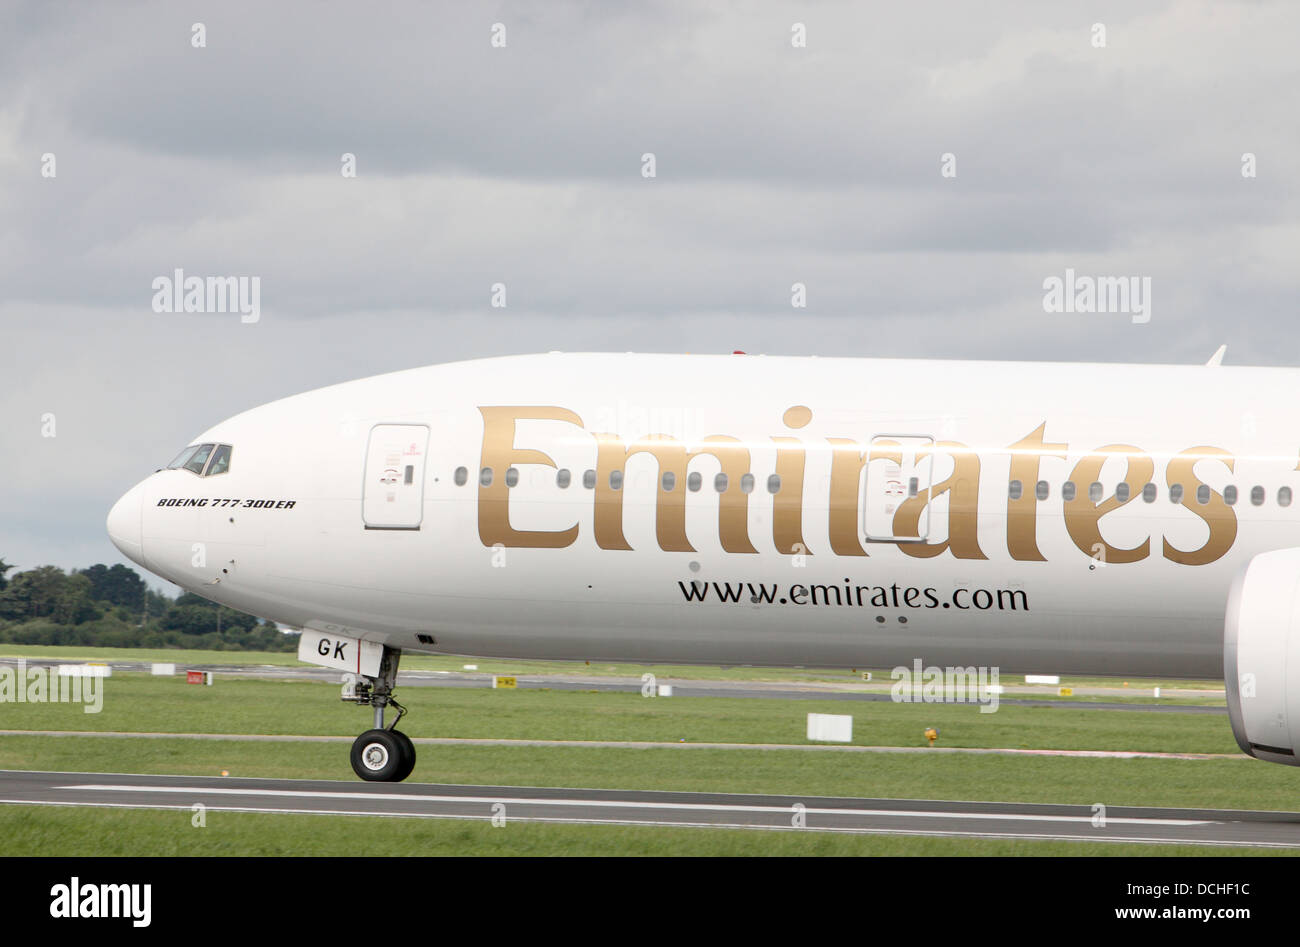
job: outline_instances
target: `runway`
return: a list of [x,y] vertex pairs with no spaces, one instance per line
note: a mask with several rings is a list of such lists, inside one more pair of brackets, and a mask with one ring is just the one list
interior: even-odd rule
[[379,784],[351,781],[263,779],[115,774],[0,771],[0,804],[144,808],[190,810],[197,803],[215,811],[489,820],[694,827],[1011,839],[1191,844],[1231,847],[1300,848],[1300,813],[1258,811],[1109,807],[1101,814],[1089,806],[892,799],[807,797],[708,793],[424,784]]
[[[686,681],[664,678],[657,683],[672,684],[674,697],[709,697],[799,700],[892,702],[891,693],[877,685],[873,690],[838,684],[747,681]],[[1216,705],[1090,701],[1051,698],[1013,697],[1002,695],[998,703],[1015,706],[1191,714],[1227,715],[1226,706]],[[518,689],[639,693],[643,685],[639,679],[580,675],[537,675],[516,675]],[[185,664],[186,669],[209,671],[221,676],[285,680],[307,680],[338,683],[342,677],[338,671],[309,666]],[[399,672],[398,685],[406,687],[492,688],[492,675],[483,673],[410,670]],[[116,661],[107,663],[115,672],[150,673],[150,663]],[[64,662],[42,659],[25,659],[29,667],[57,665]],[[15,664],[17,659],[3,658],[0,664]]]

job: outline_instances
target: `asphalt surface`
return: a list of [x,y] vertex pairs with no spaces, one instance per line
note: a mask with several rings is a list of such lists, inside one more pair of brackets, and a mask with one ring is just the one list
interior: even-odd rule
[[[801,700],[892,702],[892,696],[885,690],[842,690],[846,686],[811,682],[806,685],[747,681],[682,681],[660,678],[658,684],[671,684],[674,697],[712,697]],[[998,703],[1018,706],[1194,714],[1227,715],[1226,706],[1216,705],[1151,703],[1010,697],[1003,694]],[[284,680],[309,680],[339,683],[342,675],[338,671],[304,665],[300,666],[186,664],[183,669],[212,671],[216,675]],[[640,693],[643,684],[637,679],[589,676],[515,675],[519,689],[538,689]],[[492,688],[492,674],[411,670],[399,672],[398,687]],[[115,671],[149,673],[151,665],[146,662],[115,662],[106,662]],[[69,662],[40,659],[26,660],[28,667],[51,666]],[[18,659],[4,658],[0,664],[16,664]]]
[[146,808],[188,810],[198,803],[217,811],[504,820],[736,828],[988,838],[1070,840],[1281,848],[1300,848],[1300,813],[1260,811],[1109,807],[1102,813],[1087,806],[893,799],[839,798],[701,793],[362,782],[80,773],[0,771],[0,804]]

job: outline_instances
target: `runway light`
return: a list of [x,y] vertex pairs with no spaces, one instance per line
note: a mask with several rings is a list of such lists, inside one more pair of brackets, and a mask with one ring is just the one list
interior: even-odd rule
[[228,769],[227,771],[223,769],[221,772],[221,776],[225,777],[229,775]]
[[923,732],[928,741],[930,746],[933,746],[939,735],[938,729],[933,727],[929,727]]

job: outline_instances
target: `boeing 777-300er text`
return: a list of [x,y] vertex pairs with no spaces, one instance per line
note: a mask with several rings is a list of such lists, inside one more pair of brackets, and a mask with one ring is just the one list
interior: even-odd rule
[[219,423],[121,497],[108,516],[108,534],[127,558],[188,591],[301,630],[300,658],[353,675],[350,699],[373,708],[374,725],[352,746],[352,767],[365,780],[401,780],[415,764],[412,742],[396,729],[394,685],[402,651],[508,657],[666,663],[884,667],[924,662],[1012,671],[1225,678],[1233,733],[1245,753],[1295,765],[1300,727],[1300,434],[1291,415],[1300,394],[1300,370],[1232,367],[891,360],[797,357],[553,353],[450,363],[358,380],[276,401]]

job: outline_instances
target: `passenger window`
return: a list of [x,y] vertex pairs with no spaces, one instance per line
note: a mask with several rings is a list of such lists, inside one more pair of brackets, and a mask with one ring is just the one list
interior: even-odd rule
[[1127,482],[1120,482],[1116,488],[1115,496],[1118,502],[1122,504],[1129,501],[1131,494],[1131,488]]
[[774,494],[779,493],[781,486],[781,480],[779,474],[771,474],[767,481],[767,489],[769,493]]
[[623,484],[623,472],[620,470],[614,470],[610,472],[608,480],[610,488],[614,490],[620,490]]
[[485,487],[487,487],[491,485],[493,478],[493,470],[489,467],[484,467],[480,473],[480,484]]
[[662,476],[662,488],[664,492],[672,492],[675,487],[675,473],[671,471],[665,471]]
[[1103,497],[1104,490],[1103,485],[1099,482],[1094,482],[1089,485],[1088,493],[1089,500],[1095,504],[1100,503]]
[[505,473],[505,483],[508,488],[513,488],[517,486],[519,481],[519,474],[517,469],[513,467],[509,467]]
[[755,484],[755,479],[752,473],[744,473],[740,480],[740,488],[743,493],[747,494],[752,492]]
[[1147,503],[1153,503],[1157,497],[1157,487],[1154,483],[1150,482],[1143,487],[1142,494],[1143,501]]
[[1071,481],[1063,482],[1061,494],[1063,500],[1068,502],[1074,500],[1076,496],[1076,489],[1075,484]]
[[1208,485],[1202,484],[1197,487],[1196,493],[1196,497],[1198,504],[1205,505],[1209,503],[1211,491]]
[[1252,505],[1259,506],[1263,504],[1265,497],[1265,489],[1261,486],[1257,485],[1251,489],[1250,497]]
[[726,492],[728,485],[728,478],[726,474],[720,472],[715,476],[714,485],[716,492],[721,493]]
[[218,445],[208,466],[206,476],[212,476],[226,473],[229,469],[232,451],[231,445]]
[[1183,484],[1171,484],[1169,490],[1169,498],[1172,503],[1181,503],[1183,498]]
[[1238,491],[1236,485],[1229,485],[1224,488],[1223,497],[1226,504],[1231,506],[1236,504],[1238,497]]
[[214,446],[211,444],[204,444],[199,446],[195,452],[183,466],[185,469],[197,474],[201,474],[205,464]]
[[454,483],[458,486],[463,486],[467,483],[468,475],[467,467],[461,466],[456,468],[453,475]]
[[567,489],[571,483],[571,471],[565,467],[557,471],[556,478],[556,485],[562,489]]
[[1012,501],[1021,499],[1023,492],[1023,487],[1021,481],[1017,480],[1010,480],[1008,494]]
[[1284,507],[1289,506],[1292,500],[1292,491],[1290,487],[1283,487],[1279,488],[1277,499],[1278,505]]
[[587,489],[594,489],[596,484],[596,473],[594,469],[589,469],[583,472],[583,486]]
[[1049,485],[1046,480],[1041,480],[1036,483],[1035,492],[1036,498],[1041,501],[1048,499],[1049,493]]
[[687,483],[688,491],[697,492],[702,488],[702,475],[698,472],[693,472],[688,475]]

